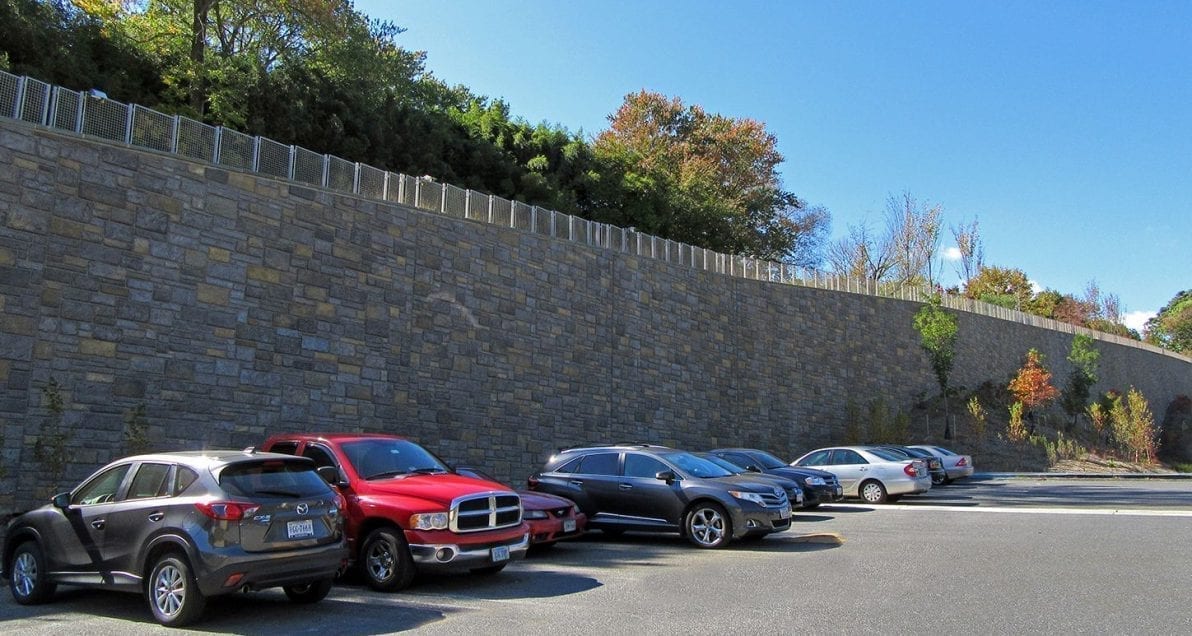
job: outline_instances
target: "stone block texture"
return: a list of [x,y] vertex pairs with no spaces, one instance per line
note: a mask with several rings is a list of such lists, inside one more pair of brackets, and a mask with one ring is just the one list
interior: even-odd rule
[[[412,437],[451,462],[478,465],[517,485],[560,446],[640,440],[695,449],[738,444],[764,447],[786,457],[842,438],[848,404],[881,398],[899,408],[938,390],[911,323],[917,303],[735,278],[541,235],[347,196],[5,121],[0,124],[0,333],[0,512],[27,508],[128,451],[125,420],[137,405],[145,404],[149,441],[155,450],[251,446],[286,430],[385,431]],[[1030,346],[1042,350],[1058,380],[1066,377],[1070,334],[962,313],[954,384],[1006,383]],[[1176,395],[1192,393],[1192,360],[1146,349],[1100,341],[1102,381],[1095,389],[1139,387],[1159,414]],[[66,433],[67,461],[57,468],[36,461],[32,445],[50,426]],[[51,416],[43,389],[52,377],[61,385],[66,410],[58,422]]]

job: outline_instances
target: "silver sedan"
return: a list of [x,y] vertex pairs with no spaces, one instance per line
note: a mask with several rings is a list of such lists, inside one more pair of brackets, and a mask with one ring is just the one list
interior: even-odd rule
[[944,483],[948,483],[954,480],[972,476],[974,472],[973,458],[969,455],[963,455],[942,447],[930,445],[913,445],[912,448],[919,448],[929,451],[941,459],[946,473],[946,479]]
[[901,495],[927,492],[931,487],[931,476],[924,460],[901,457],[883,449],[865,446],[848,446],[816,449],[791,462],[795,466],[813,467],[833,473],[838,477],[846,497],[857,497],[874,504],[896,501]]

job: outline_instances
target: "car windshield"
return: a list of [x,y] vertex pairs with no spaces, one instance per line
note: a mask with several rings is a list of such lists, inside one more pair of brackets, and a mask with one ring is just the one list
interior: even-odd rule
[[707,460],[733,474],[740,474],[743,472],[741,468],[734,464],[715,455],[708,453],[698,453],[697,457]]
[[949,456],[954,456],[958,454],[946,448],[940,447],[930,447],[942,455]]
[[704,478],[726,477],[735,474],[710,461],[686,452],[659,453],[662,457],[693,477]]
[[769,453],[762,451],[754,451],[749,454],[755,459],[759,461],[762,468],[768,469],[772,469],[788,467],[790,465]]
[[450,471],[446,465],[434,455],[416,443],[402,439],[373,438],[342,443],[343,451],[356,473],[366,480],[395,477],[412,474],[430,474]]
[[906,454],[900,454],[891,450],[879,448],[872,448],[867,451],[880,458],[890,461],[903,461],[907,459]]
[[294,460],[268,460],[256,462],[237,462],[229,465],[220,472],[218,480],[223,490],[232,495],[246,497],[275,497],[302,498],[326,495],[329,491],[328,484],[316,473],[313,462],[296,459]]

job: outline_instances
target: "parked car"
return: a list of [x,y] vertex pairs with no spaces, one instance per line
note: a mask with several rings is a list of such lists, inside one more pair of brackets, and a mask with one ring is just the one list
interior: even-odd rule
[[798,467],[790,465],[772,454],[762,450],[747,448],[720,448],[710,452],[748,471],[769,474],[775,474],[794,479],[803,486],[804,494],[803,509],[815,508],[822,504],[843,500],[843,492],[839,481],[835,475],[829,472],[808,467]]
[[[527,490],[516,490],[522,501],[524,519],[530,527],[530,548],[535,549],[547,549],[560,540],[568,539],[580,536],[585,532],[587,525],[587,517],[580,511],[573,501],[553,495]],[[495,478],[476,468],[464,466],[456,466],[455,473],[479,479],[496,482]]]
[[931,445],[912,445],[911,448],[920,448],[933,453],[941,459],[946,475],[945,483],[949,483],[954,480],[973,476],[975,468],[971,455],[960,454],[943,447]]
[[15,600],[22,605],[48,601],[60,584],[143,593],[155,620],[166,626],[181,626],[199,618],[209,596],[281,586],[289,598],[300,603],[316,603],[328,594],[335,576],[348,554],[341,526],[345,501],[318,476],[313,461],[270,453],[210,450],[143,455],[125,458],[102,467],[73,490],[53,496],[52,503],[19,516],[8,525],[3,554],[3,571]]
[[909,446],[895,445],[880,445],[881,448],[887,449],[910,458],[917,458],[924,459],[927,463],[933,486],[943,485],[946,481],[946,472],[943,466],[942,459],[932,452],[919,448]]
[[920,459],[909,459],[880,448],[861,446],[849,446],[817,449],[798,458],[791,464],[799,466],[810,466],[833,472],[840,480],[845,496],[858,497],[869,503],[884,503],[888,501],[895,501],[903,495],[926,492],[931,489],[931,479],[925,462]]
[[709,452],[695,452],[694,455],[709,460],[735,475],[746,475],[756,481],[773,484],[782,488],[786,493],[791,506],[792,512],[802,506],[804,499],[804,492],[799,483],[792,479],[775,474],[767,474],[748,471],[736,465]]
[[721,548],[738,538],[763,535],[788,529],[791,522],[790,502],[782,488],[733,474],[711,462],[684,451],[653,445],[619,445],[566,449],[552,456],[542,470],[530,476],[528,482],[531,489],[564,497],[576,502],[588,518],[590,527],[614,534],[631,531],[678,532],[696,546],[703,548]]
[[360,568],[371,587],[382,592],[407,588],[417,571],[470,571],[476,574],[496,574],[512,560],[524,557],[529,545],[529,526],[523,522],[521,497],[503,484],[456,474],[434,454],[410,440],[395,435],[338,433],[334,434],[287,434],[271,436],[263,445],[266,450],[310,457],[346,498],[345,530],[352,560]]

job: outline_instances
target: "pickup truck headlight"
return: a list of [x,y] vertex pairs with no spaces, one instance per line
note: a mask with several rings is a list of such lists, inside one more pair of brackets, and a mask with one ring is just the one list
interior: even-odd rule
[[750,501],[759,505],[764,506],[765,504],[762,494],[749,492],[737,491],[729,491],[729,494],[736,498],[746,501]]
[[547,519],[548,515],[546,511],[540,510],[525,510],[523,515],[523,519]]
[[826,485],[824,478],[816,476],[807,476],[804,481],[807,485],[812,486],[822,486]]
[[411,527],[417,530],[437,530],[448,529],[449,517],[448,513],[442,512],[424,513],[411,515],[410,520]]

